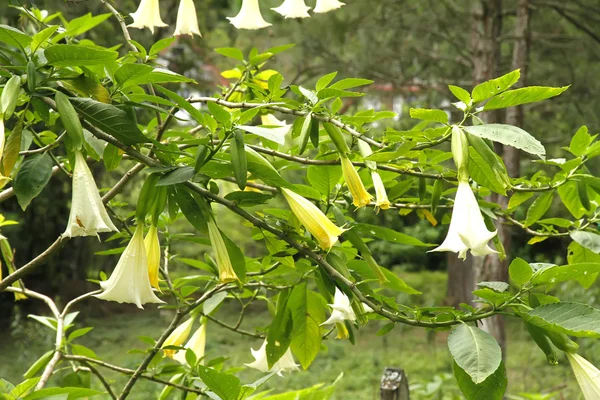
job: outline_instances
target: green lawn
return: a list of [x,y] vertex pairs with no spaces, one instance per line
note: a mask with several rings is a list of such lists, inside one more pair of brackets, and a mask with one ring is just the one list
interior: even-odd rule
[[[411,384],[418,384],[421,388],[414,388],[412,399],[461,399],[452,379],[445,377],[453,368],[446,344],[447,332],[427,332],[421,329],[398,326],[385,336],[377,336],[376,332],[384,322],[373,321],[358,332],[356,344],[332,339],[324,342],[325,346],[309,370],[273,378],[263,387],[281,391],[306,387],[321,382],[333,382],[340,373],[344,374],[336,389],[335,399],[378,399],[379,380],[385,366],[400,367],[406,370]],[[143,349],[149,346],[137,337],[144,336],[157,337],[168,322],[170,313],[150,308],[144,311],[135,310],[101,319],[87,319],[84,326],[94,326],[94,330],[78,342],[93,349],[101,360],[133,369],[142,356],[138,354],[127,354],[126,349]],[[510,339],[507,357],[507,366],[510,384],[508,393],[559,391],[555,399],[577,399],[578,393],[574,379],[565,359],[559,367],[546,364],[544,356],[528,338],[523,328],[515,322],[509,324]],[[0,343],[0,376],[12,382],[18,382],[26,369],[38,356],[52,348],[52,335],[48,329],[30,321],[24,330],[14,333],[10,338],[5,332]],[[248,346],[259,347],[260,341],[238,336],[212,323],[208,329],[207,358],[229,357],[232,365],[253,361]],[[438,273],[411,274],[410,283],[419,287],[420,282],[429,282],[426,288],[434,293],[443,292],[443,274]],[[140,381],[130,399],[154,399],[163,387],[152,382]],[[265,310],[251,310],[244,322],[245,329],[252,330],[254,326],[265,326],[270,319]],[[242,382],[249,383],[262,376],[255,370],[243,370],[238,374]],[[217,316],[228,321],[235,320],[235,308],[222,308]],[[594,362],[600,359],[599,348],[586,348],[584,343],[584,355]],[[124,385],[125,379],[117,374],[107,373],[117,390]],[[442,387],[430,397],[422,393],[436,388],[436,382],[442,382]],[[65,371],[59,375],[65,375],[70,369],[68,364],[63,364]],[[93,382],[94,387],[100,389],[99,383]],[[53,382],[59,384],[58,377]]]

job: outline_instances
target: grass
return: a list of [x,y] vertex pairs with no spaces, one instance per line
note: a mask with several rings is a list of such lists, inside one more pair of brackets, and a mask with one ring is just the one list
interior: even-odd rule
[[[373,321],[358,331],[354,347],[348,341],[326,340],[321,352],[309,370],[272,378],[262,387],[277,392],[308,387],[320,382],[333,382],[340,373],[345,374],[336,387],[334,399],[377,400],[381,375],[385,367],[399,367],[405,369],[412,385],[411,399],[460,399],[459,391],[452,379],[447,379],[452,370],[452,362],[446,343],[448,333],[398,326],[385,336],[376,336],[384,321]],[[76,342],[95,350],[101,360],[133,369],[143,356],[137,353],[129,354],[124,349],[144,349],[149,346],[137,337],[141,336],[158,337],[162,329],[168,324],[170,312],[149,309],[139,312],[126,307],[127,312],[100,319],[86,319],[77,326],[95,326],[94,330]],[[515,321],[508,321],[509,341],[506,360],[509,380],[509,393],[558,391],[554,399],[577,399],[578,391],[575,380],[565,358],[559,366],[548,366],[544,356],[528,337],[522,325]],[[14,383],[19,382],[24,371],[42,354],[52,348],[52,335],[49,329],[29,320],[26,324],[14,324],[20,329],[7,338],[5,333],[0,344],[0,376]],[[228,367],[253,361],[248,348],[258,348],[261,341],[239,336],[212,323],[208,327],[207,358],[229,357]],[[409,283],[420,288],[428,288],[424,298],[439,297],[444,291],[445,274],[428,272],[408,275]],[[155,399],[162,389],[161,385],[141,380],[134,389],[130,399]],[[270,317],[265,310],[251,308],[243,326],[248,330],[268,325]],[[583,354],[593,362],[599,360],[600,348],[583,342]],[[246,369],[237,373],[243,383],[249,383],[263,376],[258,371]],[[127,379],[119,374],[106,373],[116,390],[123,387]],[[223,307],[217,316],[229,322],[236,318],[236,309]],[[61,379],[72,371],[68,364],[62,364],[63,370],[52,379],[51,384],[61,384]],[[93,387],[100,390],[100,385],[92,378]],[[426,391],[434,392],[427,396]]]

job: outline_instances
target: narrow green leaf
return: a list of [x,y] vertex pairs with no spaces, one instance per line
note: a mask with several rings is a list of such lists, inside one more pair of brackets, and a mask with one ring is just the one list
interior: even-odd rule
[[433,121],[445,124],[449,122],[448,114],[444,110],[430,109],[424,109],[410,108],[410,118],[428,121]]
[[548,210],[552,204],[554,196],[554,190],[542,193],[538,198],[537,197],[529,208],[527,214],[525,222],[525,226],[530,226],[537,222]]
[[559,95],[569,88],[568,86],[558,88],[550,87],[531,86],[508,91],[507,91],[493,98],[485,104],[484,109],[486,111],[507,108],[540,101],[554,97]]
[[96,48],[79,45],[61,44],[56,44],[45,49],[44,54],[49,65],[64,67],[69,66],[86,66],[107,64],[116,60],[118,56],[117,51],[107,50],[103,50]]
[[465,126],[464,130],[473,135],[494,141],[520,149],[531,154],[536,155],[543,159],[545,156],[545,148],[540,142],[531,135],[520,128],[514,126],[501,124],[482,124],[484,125],[472,126]]

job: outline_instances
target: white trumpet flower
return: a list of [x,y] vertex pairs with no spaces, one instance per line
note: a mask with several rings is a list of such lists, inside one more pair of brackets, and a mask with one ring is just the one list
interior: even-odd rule
[[391,204],[387,196],[387,193],[381,177],[377,171],[371,171],[371,175],[376,195],[376,208],[380,209],[385,210],[389,209]]
[[266,351],[267,341],[265,340],[259,350],[257,351],[251,348],[251,352],[255,360],[254,362],[245,364],[248,367],[259,370],[264,373],[276,372],[281,377],[283,372],[298,370],[298,364],[295,363],[291,350],[289,347],[282,357],[269,369]]
[[339,8],[345,5],[345,3],[343,3],[337,0],[317,0],[316,7],[315,5],[314,12],[317,13],[325,13]]
[[290,132],[292,128],[292,124],[288,124],[284,121],[282,121],[277,118],[272,114],[268,114],[264,115],[261,115],[261,125],[269,127],[273,127],[273,133],[278,136],[286,136]]
[[356,316],[350,302],[349,298],[340,290],[336,286],[336,290],[334,296],[334,304],[329,304],[332,309],[332,313],[328,320],[327,320],[320,325],[327,325],[331,324],[342,323],[347,320],[351,322],[356,321]]
[[108,232],[117,230],[107,213],[101,198],[92,174],[81,152],[75,151],[75,165],[73,171],[72,201],[70,214],[67,228],[63,235],[67,237],[86,236],[98,236],[98,232]]
[[206,340],[206,328],[207,324],[203,322],[186,344],[184,347],[187,350],[180,350],[174,355],[173,359],[183,364],[187,364],[186,358],[186,353],[188,348],[193,351],[196,357],[196,360],[202,360],[205,354]]
[[193,0],[180,0],[178,11],[175,31],[173,36],[184,35],[188,35],[192,36],[195,34],[202,36],[200,32],[198,22],[197,15],[195,7]]
[[310,17],[308,10],[311,8],[306,5],[304,0],[284,0],[284,2],[278,7],[272,9],[286,18],[306,18]]
[[240,11],[236,17],[227,17],[232,25],[238,29],[243,29],[256,30],[273,25],[264,20],[261,14],[258,0],[243,0]]
[[585,400],[596,400],[600,399],[600,371],[592,364],[584,358],[576,354],[566,353]]
[[497,233],[497,231],[490,232],[487,228],[479,207],[477,200],[468,182],[460,180],[455,198],[453,211],[447,236],[443,243],[438,247],[432,250],[437,252],[446,251],[458,253],[459,257],[464,260],[466,256],[467,251],[470,250],[473,256],[483,256],[498,253],[489,247],[488,243]]
[[155,27],[163,27],[167,26],[162,20],[160,14],[160,9],[159,0],[141,0],[138,8],[136,12],[130,14],[135,21],[129,25],[131,27],[142,29],[148,27],[153,34]]
[[136,304],[138,308],[143,308],[142,305],[146,303],[165,303],[154,294],[151,286],[148,271],[147,257],[144,242],[144,232],[143,225],[139,224],[136,228],[133,236],[121,256],[115,269],[107,281],[100,282],[101,288],[105,290],[102,293],[94,296],[100,299],[110,301],[115,301],[121,303],[131,303]]

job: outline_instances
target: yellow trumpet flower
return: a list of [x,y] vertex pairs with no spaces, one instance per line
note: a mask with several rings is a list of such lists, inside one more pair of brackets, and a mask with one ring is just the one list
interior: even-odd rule
[[376,196],[376,205],[379,209],[386,210],[390,208],[390,202],[388,199],[385,187],[381,178],[377,171],[372,171],[371,174],[372,179],[375,190]]
[[216,260],[219,271],[219,278],[222,283],[228,283],[240,280],[239,279],[232,266],[228,251],[219,229],[216,224],[215,220],[211,217],[208,221],[209,238],[216,256]]
[[301,196],[283,187],[282,192],[294,214],[303,225],[317,240],[321,248],[328,251],[338,241],[338,237],[346,230],[335,225],[318,207],[308,200]]
[[353,204],[358,208],[366,206],[371,201],[372,197],[367,191],[351,161],[346,157],[341,156],[342,171],[344,179],[349,189],[353,199]]
[[182,364],[186,364],[186,354],[188,348],[193,351],[196,357],[196,360],[201,360],[201,364],[203,364],[203,359],[205,355],[206,337],[206,330],[207,326],[206,321],[200,325],[200,326],[192,336],[189,340],[184,347],[187,350],[181,350],[176,353],[173,358]]
[[160,251],[160,246],[157,227],[153,225],[151,225],[147,234],[144,240],[144,243],[147,255],[148,265],[148,273],[151,286],[155,288],[160,291],[159,283],[159,271],[161,254]]
[[162,345],[164,357],[174,358],[177,350],[169,349],[164,349],[165,347],[170,346],[179,346],[184,343],[187,339],[191,331],[192,326],[195,318],[193,316],[180,325],[170,334]]

